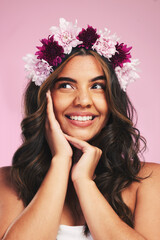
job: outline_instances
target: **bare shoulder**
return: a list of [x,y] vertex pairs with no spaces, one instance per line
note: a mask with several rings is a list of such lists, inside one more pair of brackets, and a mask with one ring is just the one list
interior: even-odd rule
[[147,162],[143,164],[141,170],[139,174],[140,177],[145,178],[142,181],[141,187],[146,184],[155,182],[160,183],[160,181],[157,180],[160,180],[160,164],[156,163],[151,163]]
[[[143,178],[140,184],[139,185],[137,192],[137,198],[135,212],[135,229],[144,236],[148,239],[152,239],[156,240],[160,239],[160,227],[159,229],[160,223],[160,174],[160,164],[156,163],[145,163],[142,167],[141,172],[140,170],[139,176]],[[154,221],[154,226],[153,224]]]
[[17,199],[17,195],[12,185],[11,178],[11,167],[9,166],[5,167],[0,168],[0,197],[1,195],[0,199],[1,199],[7,195],[7,194],[15,196]]
[[139,175],[142,179],[141,183],[139,184],[138,191],[138,196],[139,198],[143,198],[143,197],[148,195],[152,195],[153,198],[155,195],[160,197],[160,164],[156,163],[145,163],[142,167],[141,171],[140,171]]
[[24,208],[23,203],[19,198],[18,200],[18,196],[12,185],[11,179],[10,175],[11,167],[4,167],[0,168],[0,227],[1,225],[0,232],[0,239],[2,238],[4,234],[8,227],[15,218],[22,212]]

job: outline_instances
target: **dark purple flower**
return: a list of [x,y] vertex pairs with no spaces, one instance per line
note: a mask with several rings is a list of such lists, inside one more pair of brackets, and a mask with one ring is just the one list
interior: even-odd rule
[[110,60],[114,69],[115,67],[120,66],[122,68],[124,63],[131,62],[130,59],[131,58],[131,54],[129,52],[132,48],[133,47],[128,47],[127,49],[127,45],[124,45],[124,43],[119,44],[118,42],[116,46],[116,51],[117,51],[114,56],[113,55],[111,59],[110,57]]
[[64,51],[63,47],[59,45],[57,41],[54,41],[54,36],[52,35],[53,36],[48,36],[48,39],[43,39],[41,40],[42,46],[40,47],[36,47],[40,50],[36,52],[35,55],[38,55],[37,59],[42,59],[46,61],[52,66],[56,66],[62,62],[62,58],[64,58]]
[[84,42],[80,45],[78,46],[81,47],[85,47],[86,49],[90,49],[96,41],[96,40],[101,36],[96,33],[96,29],[95,29],[91,26],[88,25],[88,28],[86,29],[83,28],[82,30],[77,37],[77,38],[79,41],[83,41]]

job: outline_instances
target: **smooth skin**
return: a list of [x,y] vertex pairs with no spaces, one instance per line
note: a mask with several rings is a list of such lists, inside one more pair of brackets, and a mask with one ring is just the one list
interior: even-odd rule
[[[91,139],[99,133],[106,123],[108,118],[108,105],[106,99],[105,93],[106,83],[103,71],[100,65],[97,61],[93,56],[76,56],[68,62],[59,75],[54,87],[51,92],[54,108],[55,115],[60,125],[63,132],[71,136],[87,141]],[[75,121],[71,122],[67,117],[73,115],[86,115],[87,113],[95,117],[90,126],[84,126],[84,122]]]
[[[160,240],[160,234],[160,166],[157,164],[146,163],[139,174],[142,178],[150,174],[152,175],[145,179],[140,183],[134,183],[128,188],[123,191],[122,196],[124,201],[131,209],[134,214],[135,222],[135,229],[131,228],[120,219],[97,188],[93,180],[94,176],[94,172],[101,155],[101,150],[90,145],[87,141],[83,139],[80,128],[80,140],[75,136],[71,136],[73,126],[70,122],[66,122],[68,125],[68,132],[64,131],[59,117],[57,122],[58,114],[62,117],[61,120],[65,122],[65,112],[70,113],[70,110],[83,111],[87,107],[90,111],[96,108],[93,99],[96,90],[90,85],[85,85],[88,100],[84,103],[84,98],[80,98],[78,94],[75,95],[75,106],[68,104],[69,110],[57,110],[53,97],[53,93],[47,92],[47,99],[46,137],[52,153],[54,157],[52,159],[50,168],[42,184],[37,193],[29,205],[25,209],[21,200],[19,200],[9,180],[9,168],[2,168],[0,172],[0,239],[7,240],[26,240],[30,239],[39,240],[55,240],[56,238],[58,229],[60,224],[71,225],[82,225],[86,221],[94,240]],[[77,224],[69,208],[66,204],[65,200],[68,184],[69,174],[71,174],[71,179],[80,203],[82,214]],[[77,163],[71,169],[72,163],[72,149],[70,144],[82,151],[82,155]],[[98,133],[96,128],[91,135],[86,128],[82,132],[86,131],[86,139],[90,139],[93,135]],[[81,86],[78,77],[74,78],[78,83],[76,88],[77,93]],[[79,63],[83,60],[83,62],[90,60],[80,56]],[[103,119],[101,128],[107,119]],[[103,114],[98,110],[101,118]],[[74,134],[78,130],[76,125]],[[59,87],[57,91],[62,91]],[[88,83],[91,79],[92,78],[88,78]],[[95,77],[99,76],[100,72]]]

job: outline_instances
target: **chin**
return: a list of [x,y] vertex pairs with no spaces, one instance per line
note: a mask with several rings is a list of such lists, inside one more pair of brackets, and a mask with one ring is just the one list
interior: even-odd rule
[[93,137],[89,137],[82,135],[83,136],[77,135],[69,135],[76,138],[80,140],[87,141],[91,140],[92,138]]
[[95,139],[99,134],[99,132],[93,135],[89,134],[81,133],[82,134],[78,133],[75,133],[75,135],[72,131],[72,133],[67,133],[67,132],[65,133],[80,140],[84,140],[83,141],[89,142]]

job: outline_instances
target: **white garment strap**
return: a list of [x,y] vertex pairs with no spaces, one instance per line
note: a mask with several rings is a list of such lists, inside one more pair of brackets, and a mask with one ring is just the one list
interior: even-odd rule
[[74,226],[60,225],[57,237],[57,240],[93,240],[93,239],[89,233],[87,237],[84,235],[84,226]]

